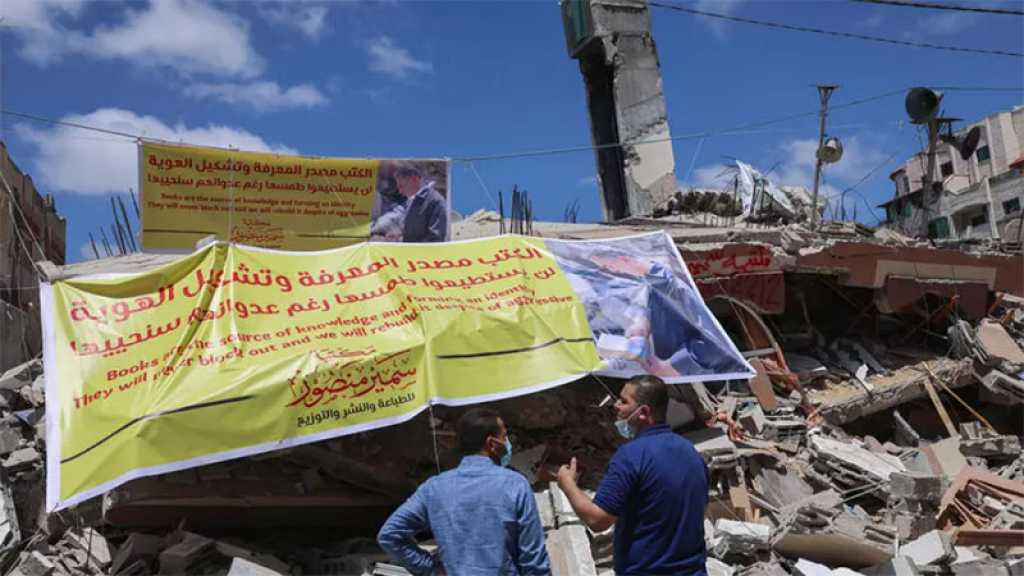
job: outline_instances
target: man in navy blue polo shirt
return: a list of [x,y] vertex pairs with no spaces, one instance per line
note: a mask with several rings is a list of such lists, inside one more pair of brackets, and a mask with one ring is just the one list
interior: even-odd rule
[[575,458],[559,470],[557,482],[580,519],[595,531],[603,531],[615,523],[614,544],[615,573],[620,576],[658,575],[687,576],[705,576],[705,549],[703,524],[708,492],[708,473],[703,460],[690,442],[673,432],[665,422],[668,403],[668,392],[665,382],[654,376],[640,376],[625,383],[615,407],[618,419],[615,424],[620,434],[630,440],[615,453],[593,501],[578,487]]

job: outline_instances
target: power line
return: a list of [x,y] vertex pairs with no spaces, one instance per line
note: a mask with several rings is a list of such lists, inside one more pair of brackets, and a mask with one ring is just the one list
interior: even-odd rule
[[722,19],[737,22],[799,32],[812,33],[905,46],[968,53],[1007,56],[1019,58],[1024,58],[1024,53],[1007,51],[982,49],[914,42],[899,40],[888,38],[799,26],[775,22],[764,21],[693,9],[675,4],[671,4],[649,1],[649,5],[683,12],[696,15]]
[[[470,162],[552,155],[674,141],[703,139],[720,136],[758,134],[768,132],[759,129],[784,122],[817,116],[819,112],[815,110],[780,117],[730,128],[697,132],[670,137],[658,138],[626,143],[620,142],[559,148],[542,149],[486,155],[455,157],[450,158],[455,162]],[[0,114],[12,116],[49,124],[108,134],[131,139],[132,143],[143,140],[200,146],[200,144],[170,141],[73,122],[64,121],[0,108]],[[900,88],[891,91],[829,107],[833,111],[846,109],[904,93],[910,88]],[[1007,92],[1020,92],[1020,89],[1007,87],[936,87],[936,89],[946,91]],[[843,125],[840,127],[848,127],[856,125]]]
[[857,3],[877,4],[910,8],[918,8],[981,13],[990,14],[1024,16],[1024,11],[1018,10],[998,8],[976,7],[913,1],[905,0],[848,0]]

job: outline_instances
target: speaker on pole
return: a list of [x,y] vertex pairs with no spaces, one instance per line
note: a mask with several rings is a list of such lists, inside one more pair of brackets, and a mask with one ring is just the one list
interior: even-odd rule
[[906,111],[914,124],[926,124],[937,116],[939,110],[939,106],[942,98],[942,94],[925,87],[917,87],[910,90],[907,95],[905,101]]

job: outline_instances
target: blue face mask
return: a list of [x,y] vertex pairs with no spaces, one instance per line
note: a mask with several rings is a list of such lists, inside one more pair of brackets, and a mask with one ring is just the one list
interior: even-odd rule
[[640,407],[639,407],[625,419],[615,421],[615,426],[619,434],[625,439],[630,440],[635,437],[635,431],[628,421],[639,411]]
[[501,456],[499,464],[503,467],[508,467],[511,461],[512,453],[512,446],[510,438],[506,436],[505,445],[505,453]]

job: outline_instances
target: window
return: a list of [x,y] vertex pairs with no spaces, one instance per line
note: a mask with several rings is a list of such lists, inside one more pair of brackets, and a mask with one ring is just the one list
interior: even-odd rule
[[887,219],[888,222],[894,222],[898,219],[899,215],[899,211],[896,205],[892,204],[886,205]]
[[948,219],[944,217],[939,218],[931,221],[928,227],[928,234],[929,238],[938,239],[949,237],[949,224]]
[[1021,205],[1020,198],[1014,198],[1003,202],[1002,205],[1004,212],[1007,215],[1016,213],[1021,210]]
[[902,186],[902,194],[910,194],[910,184],[908,175],[901,178]]
[[953,164],[950,160],[950,162],[946,162],[942,164],[940,168],[942,177],[944,178],[949,176],[953,174],[954,170]]
[[987,214],[983,212],[971,217],[970,222],[970,227],[978,227],[983,225],[987,223]]
[[979,163],[989,161],[991,157],[989,147],[985,145],[978,148],[976,152],[976,158]]

